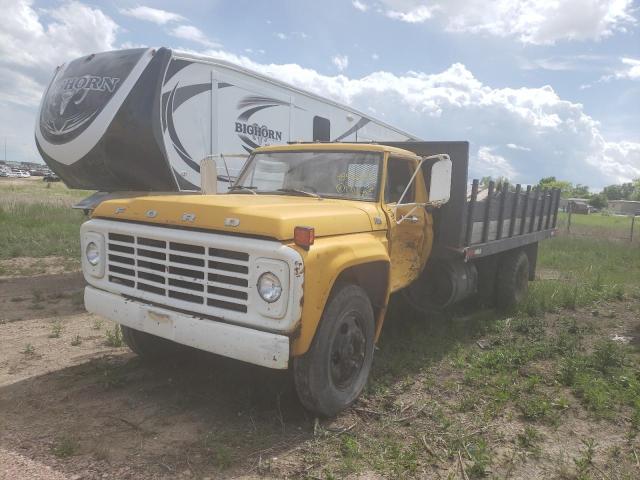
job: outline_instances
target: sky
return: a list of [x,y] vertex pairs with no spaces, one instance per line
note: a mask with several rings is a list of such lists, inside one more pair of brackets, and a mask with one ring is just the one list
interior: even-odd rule
[[88,53],[144,46],[162,46],[223,58],[358,109],[425,140],[469,140],[472,176],[507,176],[512,182],[535,183],[543,176],[553,176],[596,189],[640,177],[640,0],[322,0],[261,1],[184,0],[180,2],[113,0],[106,2],[0,0],[4,23],[0,29],[0,140],[6,139],[8,160],[41,161],[34,142],[35,119],[40,99],[56,66]]

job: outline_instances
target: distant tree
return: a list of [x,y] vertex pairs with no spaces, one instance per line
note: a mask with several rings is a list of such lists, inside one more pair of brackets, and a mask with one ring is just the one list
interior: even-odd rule
[[496,187],[506,182],[510,183],[509,179],[506,177],[502,176],[495,178],[491,176],[485,176],[481,178],[480,183],[481,186],[486,188],[489,184],[492,180],[493,181]]
[[538,183],[541,189],[547,188],[551,189],[554,188],[558,188],[561,192],[561,196],[566,197],[570,197],[573,189],[572,183],[565,181],[557,180],[555,176],[542,178]]
[[633,182],[624,183],[617,185],[609,185],[604,188],[602,193],[606,196],[608,200],[628,200],[633,199],[634,196],[638,196],[640,193],[640,181],[637,180]]
[[576,198],[588,198],[592,195],[589,190],[589,187],[585,185],[580,184],[576,184],[573,188],[571,192],[571,197]]
[[598,194],[595,194],[591,196],[588,203],[595,208],[600,209],[608,208],[607,207],[607,197],[602,193]]

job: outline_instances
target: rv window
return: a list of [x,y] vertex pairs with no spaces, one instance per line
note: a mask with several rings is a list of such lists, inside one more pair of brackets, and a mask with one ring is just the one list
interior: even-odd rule
[[330,142],[330,120],[319,116],[314,116],[313,121],[313,141]]

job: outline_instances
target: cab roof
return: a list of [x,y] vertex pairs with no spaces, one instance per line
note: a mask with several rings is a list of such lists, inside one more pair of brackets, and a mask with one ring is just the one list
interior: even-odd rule
[[274,145],[257,148],[255,153],[282,151],[352,151],[385,152],[395,155],[417,157],[417,155],[412,151],[386,145],[374,143],[359,143],[317,142],[307,143],[292,143],[284,145]]

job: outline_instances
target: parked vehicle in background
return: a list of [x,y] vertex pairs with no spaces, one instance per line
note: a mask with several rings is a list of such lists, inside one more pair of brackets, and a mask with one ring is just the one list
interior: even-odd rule
[[49,173],[44,176],[43,179],[44,182],[57,182],[61,181],[60,177],[53,173]]
[[353,109],[223,60],[174,51],[166,48],[154,49],[141,48],[93,54],[72,61],[58,68],[43,98],[36,128],[36,143],[44,160],[70,187],[106,191],[200,191],[199,161],[207,155],[217,158],[218,191],[224,191],[237,176],[250,152],[257,147],[294,141],[401,141],[413,139],[412,135]]

